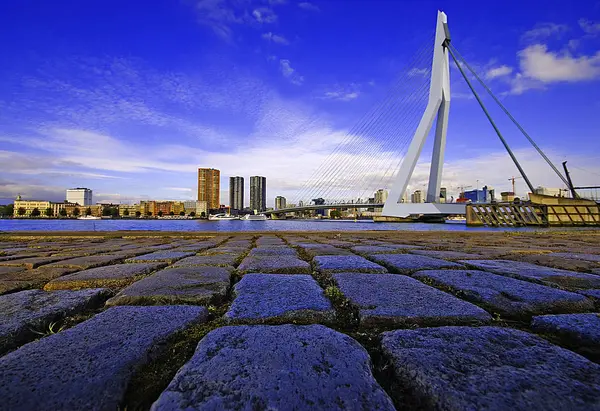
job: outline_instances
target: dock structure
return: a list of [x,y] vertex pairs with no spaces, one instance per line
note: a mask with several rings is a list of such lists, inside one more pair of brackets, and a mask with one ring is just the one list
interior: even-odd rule
[[472,204],[467,205],[466,210],[467,226],[538,226],[542,227],[555,226],[600,226],[600,204],[593,200],[546,196],[537,194],[530,194],[530,201],[521,203],[506,203]]

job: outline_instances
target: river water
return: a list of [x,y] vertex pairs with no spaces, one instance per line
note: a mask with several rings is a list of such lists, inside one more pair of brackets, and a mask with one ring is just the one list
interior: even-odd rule
[[293,220],[246,221],[242,220],[222,221],[194,220],[136,220],[132,219],[104,220],[59,220],[0,219],[0,231],[116,231],[120,230],[175,231],[240,232],[249,231],[329,231],[398,230],[433,231],[437,230],[448,231],[519,231],[550,230],[552,229],[528,228],[505,228],[467,227],[463,224],[402,223],[375,223],[371,221]]

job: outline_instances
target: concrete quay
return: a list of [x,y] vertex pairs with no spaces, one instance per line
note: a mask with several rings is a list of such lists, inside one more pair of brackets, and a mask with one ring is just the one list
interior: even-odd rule
[[600,230],[557,232],[409,232],[405,231],[202,233],[175,232],[11,233],[0,237],[0,410],[146,409],[159,410],[309,410],[467,410],[600,410]]

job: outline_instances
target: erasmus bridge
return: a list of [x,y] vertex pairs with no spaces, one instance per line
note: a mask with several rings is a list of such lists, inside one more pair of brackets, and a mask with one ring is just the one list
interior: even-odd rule
[[[464,81],[517,170],[532,193],[534,188],[524,169],[511,149],[471,81],[476,81],[524,136],[568,188],[573,186],[549,159],[483,80],[458,51],[451,39],[447,15],[440,11],[437,16],[436,32],[416,53],[404,69],[384,100],[367,112],[350,130],[336,148],[306,182],[291,202],[303,205],[269,211],[265,214],[281,214],[314,210],[331,209],[382,208],[382,215],[390,217],[407,217],[414,214],[435,216],[462,215],[466,212],[464,203],[445,203],[440,201],[440,195],[451,98],[450,65],[452,61],[460,73],[459,81]],[[425,203],[410,203],[403,200],[427,139],[435,123],[432,153],[428,176],[419,176],[427,185]],[[370,204],[363,200],[380,187],[390,187],[388,198],[384,203]]]

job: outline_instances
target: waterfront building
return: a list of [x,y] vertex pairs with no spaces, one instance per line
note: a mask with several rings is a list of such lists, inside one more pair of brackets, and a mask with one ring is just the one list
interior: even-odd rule
[[285,197],[281,196],[277,196],[275,199],[275,208],[276,210],[286,208],[287,206],[287,202]]
[[413,194],[411,196],[411,203],[423,203],[423,198],[421,190],[415,190]]
[[250,176],[250,209],[254,211],[261,212],[266,209],[266,178],[261,176]]
[[381,204],[385,203],[388,197],[388,191],[384,189],[380,189],[376,191],[374,195],[375,203],[380,204]]
[[230,177],[229,182],[229,204],[231,210],[240,211],[244,208],[244,178],[239,176]]
[[70,203],[75,203],[81,206],[89,206],[93,204],[92,199],[92,190],[87,188],[74,188],[66,190],[66,201]]
[[198,195],[197,200],[207,202],[209,209],[218,209],[220,205],[220,170],[209,168],[198,168]]

